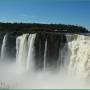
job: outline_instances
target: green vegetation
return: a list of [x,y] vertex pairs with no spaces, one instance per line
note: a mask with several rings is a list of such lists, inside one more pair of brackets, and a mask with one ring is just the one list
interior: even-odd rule
[[46,24],[32,23],[0,23],[0,32],[21,32],[25,33],[23,32],[27,33],[42,32],[64,32],[68,33],[66,32],[71,33],[78,33],[87,32],[89,31],[85,28],[80,26],[71,25],[59,24]]
[[69,35],[67,36],[67,40],[70,41],[77,40],[78,36],[78,34],[72,34],[74,35]]

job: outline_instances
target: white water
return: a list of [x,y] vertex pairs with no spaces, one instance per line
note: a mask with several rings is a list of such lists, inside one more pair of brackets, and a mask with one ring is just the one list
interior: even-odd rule
[[6,43],[7,39],[7,35],[6,33],[3,39],[1,50],[1,60],[4,60],[6,56]]
[[75,78],[76,77],[70,77],[65,73],[61,71],[62,72],[55,73],[57,72],[53,73],[47,71],[47,72],[32,73],[30,72],[23,72],[19,69],[17,68],[15,63],[11,63],[7,64],[4,64],[6,65],[0,64],[0,88],[6,88],[6,89],[8,88],[19,89],[17,88],[22,89],[60,89],[65,88],[63,89],[72,88],[90,88],[90,86],[86,84],[83,80]]
[[[90,37],[88,36],[79,35],[77,40],[73,41],[68,43],[69,47],[69,52],[71,52],[71,54],[69,58],[68,54],[67,57],[65,54],[59,59],[63,59],[64,56],[66,60],[70,58],[70,64],[67,66],[69,70],[68,69],[69,75],[66,71],[65,73],[62,69],[60,72],[56,73],[57,72],[53,73],[49,72],[48,71],[35,73],[36,72],[27,72],[32,69],[33,61],[32,62],[34,55],[33,57],[34,49],[34,42],[36,35],[34,34],[30,35],[28,34],[24,34],[21,36],[17,37],[16,44],[16,49],[17,51],[16,56],[16,62],[13,63],[9,63],[4,65],[2,64],[0,64],[0,87],[9,88],[29,88],[33,89],[38,88],[38,89],[45,88],[43,89],[58,88],[90,88],[90,86],[88,82],[86,84],[85,80],[88,78],[90,78],[90,45],[89,40],[90,42]],[[46,62],[47,42],[47,40],[45,44],[44,59],[44,70],[46,70]],[[6,36],[4,36],[3,43],[5,45],[2,45],[2,50],[3,52],[5,47],[6,41]],[[26,70],[27,68],[27,71],[26,72],[22,72],[22,69],[19,69],[20,66]],[[64,53],[66,49],[64,49],[63,48]],[[19,68],[16,63],[17,61]],[[5,53],[3,53],[4,55],[5,57]],[[28,37],[29,35],[29,39]],[[66,46],[64,47],[66,48]],[[65,69],[64,67],[63,69]],[[71,76],[72,74],[72,78]]]
[[82,78],[89,79],[90,77],[90,37],[88,36],[79,35],[77,40],[73,41],[74,42],[69,43],[69,46],[71,50],[71,55],[70,60],[69,71],[70,69],[69,73],[72,75],[74,75],[80,78]]
[[44,56],[44,72],[46,69],[46,61],[47,49],[47,40],[45,41],[45,45]]
[[33,71],[34,65],[33,66],[34,55],[34,42],[36,35],[37,34],[30,34],[29,36],[28,43],[28,47],[29,49],[27,59],[27,68],[26,66],[27,70],[31,71],[32,69]]
[[29,34],[24,34],[21,36],[17,37],[16,42],[16,51],[17,49],[16,57],[16,61],[19,67],[23,69],[26,69],[27,61],[28,47],[28,37],[27,39],[28,35]]

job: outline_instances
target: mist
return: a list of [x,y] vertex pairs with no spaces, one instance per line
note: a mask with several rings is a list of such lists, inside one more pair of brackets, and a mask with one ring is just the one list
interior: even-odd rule
[[61,71],[57,73],[58,72],[53,72],[47,71],[43,72],[43,71],[36,72],[32,71],[29,72],[21,69],[22,68],[17,67],[17,64],[14,62],[10,63],[9,61],[8,63],[4,63],[0,64],[0,88],[10,88],[21,89],[19,88],[28,89],[62,89],[63,87],[63,89],[67,88],[65,89],[72,88],[76,89],[79,88],[90,88],[90,87],[87,82],[83,79],[77,78],[74,76],[71,77],[65,70],[61,70]]
[[[77,36],[76,40],[71,41],[67,39],[70,39],[76,36],[67,37],[69,36],[61,35],[55,35],[47,34],[46,38],[43,34],[23,34],[20,36],[14,38],[14,39],[11,37],[13,40],[13,44],[9,43],[11,42],[8,34],[5,34],[3,40],[1,49],[0,66],[0,88],[21,89],[83,89],[90,88],[90,80],[89,76],[90,74],[89,69],[90,63],[89,65],[90,55],[90,43],[88,43],[90,39],[90,37],[89,36],[79,35]],[[48,39],[47,37],[48,35]]]

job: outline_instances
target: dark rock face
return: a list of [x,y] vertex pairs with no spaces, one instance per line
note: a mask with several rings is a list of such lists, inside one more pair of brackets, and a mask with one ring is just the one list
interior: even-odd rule
[[7,38],[6,47],[7,57],[9,58],[13,58],[14,57],[15,59],[16,51],[16,36],[12,34],[8,34]]
[[[45,43],[47,40],[47,44],[46,57],[46,68],[55,68],[53,69],[57,68],[57,65],[59,56],[60,50],[62,50],[64,46],[67,41],[66,40],[66,36],[62,34],[61,35],[59,34],[51,34],[47,33],[45,34],[39,33],[36,35],[35,44],[35,63],[36,69],[43,69],[44,65],[44,55],[45,47]],[[60,62],[59,63],[60,65]]]
[[47,60],[47,65],[46,63],[47,67],[51,67],[52,68],[53,66],[54,69],[58,67],[57,66],[59,55],[59,50],[60,52],[63,48],[66,42],[66,39],[65,35],[61,35],[57,34],[59,35],[51,34],[53,35],[48,34],[47,37],[47,58],[46,56]]
[[46,38],[46,34],[44,34],[38,33],[36,36],[35,41],[35,45],[34,43],[35,49],[35,65],[38,70],[39,68],[42,69],[44,65],[44,56],[45,44]]

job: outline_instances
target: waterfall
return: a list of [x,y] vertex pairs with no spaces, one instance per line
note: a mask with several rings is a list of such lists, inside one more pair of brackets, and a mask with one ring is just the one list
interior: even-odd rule
[[70,61],[69,68],[69,72],[70,74],[75,76],[75,75],[80,78],[88,78],[90,75],[90,37],[89,36],[79,35],[78,34],[78,38],[75,40],[69,43],[69,48],[71,51]]
[[16,42],[16,52],[17,50],[16,57],[16,61],[19,66],[25,69],[26,68],[27,60],[28,46],[28,34],[24,34],[21,36],[17,37]]
[[46,61],[47,49],[47,41],[46,39],[45,45],[44,56],[44,72],[46,69]]
[[[48,67],[49,69],[49,66],[52,68],[56,68],[56,67],[54,67],[53,64],[57,64],[57,68],[57,69],[61,69],[65,66],[68,67],[69,71],[69,73],[81,77],[85,77],[83,78],[89,77],[90,73],[90,36],[80,35],[69,35],[68,39],[68,43],[65,41],[63,35],[55,39],[55,36],[51,36],[49,35],[50,38],[46,38],[46,37],[40,34],[43,37],[38,37],[36,41],[35,41],[36,37],[36,34],[25,34],[18,36],[16,39],[16,63],[22,68],[28,71],[30,70],[30,71],[36,67],[38,67],[38,65],[43,66],[41,67],[45,72]],[[1,50],[1,60],[5,60],[3,59],[7,58],[7,50],[6,52],[7,47],[6,46],[7,42],[7,38],[8,34],[5,34],[4,38],[3,39]],[[41,53],[43,58],[39,57],[39,59],[37,58],[39,54],[38,51],[39,50],[42,50],[42,53],[40,52]],[[44,39],[42,39],[42,43],[38,43],[41,38],[44,37]],[[56,41],[56,44],[52,45],[55,41]],[[42,46],[43,44],[43,48],[37,46]],[[37,56],[34,55],[38,54],[37,55]],[[41,60],[39,60],[40,58]],[[36,45],[35,43],[36,42]],[[51,66],[50,65],[51,63]]]
[[4,60],[6,56],[6,43],[7,39],[7,35],[6,33],[3,39],[1,50],[1,60]]
[[29,34],[31,35],[27,34],[24,34],[22,35],[18,37],[17,36],[16,43],[16,51],[17,51],[16,55],[16,59],[17,63],[19,66],[20,67],[24,69],[25,70],[32,70],[33,66],[34,54],[34,42],[36,35],[37,34]]
[[30,34],[28,40],[28,47],[29,49],[27,59],[27,67],[26,65],[27,70],[32,70],[33,69],[33,65],[34,55],[35,51],[34,53],[34,42],[36,35],[37,34]]
[[[51,38],[49,35],[49,38],[45,38],[41,40],[42,37],[38,37],[38,40],[36,40],[36,34],[24,34],[22,35],[17,37],[16,42],[16,52],[17,50],[16,56],[16,60],[19,66],[23,68],[28,71],[30,71],[36,67],[40,66],[40,68],[36,68],[37,70],[43,68],[44,71],[46,71],[46,67],[50,69],[54,68],[58,68],[57,67],[57,61],[59,54],[58,55],[59,51],[62,51],[62,47],[63,49],[65,43],[62,41],[65,39],[61,38],[63,39],[59,39],[59,35],[58,37],[55,35],[51,35]],[[61,54],[59,60],[61,64],[62,66],[63,62],[63,61],[61,57],[62,56]],[[49,46],[48,47],[49,51],[47,51],[47,44],[49,45]],[[56,45],[54,44],[53,46],[54,41],[55,42],[56,39]],[[54,49],[56,53],[54,55],[54,51],[53,53]],[[35,58],[38,57],[39,54],[40,54],[39,58]],[[38,53],[37,50],[40,50]],[[60,37],[64,37],[62,36],[64,35],[60,36]],[[47,39],[49,39],[48,42],[47,41]],[[36,47],[38,46],[40,45],[40,47]],[[39,34],[42,36],[44,35]],[[58,65],[59,67],[60,65],[60,64]],[[52,46],[50,46],[51,45],[52,43]],[[61,46],[60,44],[61,42]],[[48,52],[48,56],[47,54]],[[42,41],[39,41],[40,40]],[[58,50],[59,49],[61,50]]]
[[[70,80],[70,86],[72,85],[78,84],[78,86],[79,86],[78,82],[80,81],[81,82],[80,85],[83,85],[82,81],[83,82],[84,80],[86,84],[88,80],[90,83],[90,37],[88,34],[87,36],[78,34],[67,35],[61,34],[40,33],[28,34],[23,34],[21,33],[17,35],[17,33],[15,33],[12,35],[12,33],[8,33],[4,35],[4,38],[2,34],[2,38],[0,44],[2,43],[1,50],[1,60],[0,71],[1,73],[0,77],[1,83],[2,85],[2,82],[8,80],[7,82],[13,80],[15,80],[15,85],[18,85],[18,87],[20,83],[22,87],[25,84],[27,88],[27,83],[30,87],[30,88],[34,87],[34,85],[38,86],[39,85],[38,83],[40,82],[40,87],[41,89],[41,84],[43,85],[45,85],[47,82],[47,88],[50,84],[50,87],[61,83],[61,86],[63,85],[62,83],[64,83],[64,87],[66,85],[68,86]],[[9,60],[7,57],[11,54],[12,57],[12,54],[16,55],[16,57],[15,59],[11,59],[11,56],[10,59],[10,60],[7,64],[7,59]],[[6,63],[2,63],[3,60]],[[54,83],[51,85],[52,81]],[[12,52],[14,49],[14,53]],[[9,79],[7,78],[8,76],[9,78]],[[65,80],[67,81],[62,81]],[[50,79],[50,83],[49,81]],[[42,83],[43,80],[43,84]]]

